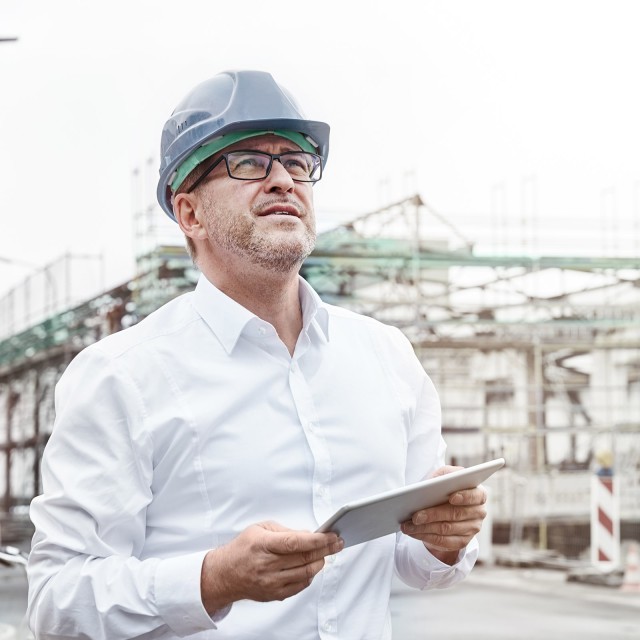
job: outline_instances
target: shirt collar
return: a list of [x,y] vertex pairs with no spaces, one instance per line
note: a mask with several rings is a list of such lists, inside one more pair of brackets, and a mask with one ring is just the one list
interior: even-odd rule
[[[215,287],[205,276],[201,273],[194,294],[194,306],[196,310],[217,337],[228,354],[232,352],[245,328],[252,321],[258,317]],[[328,327],[329,315],[325,305],[317,294],[303,278],[299,276],[299,293],[303,317],[303,330],[308,332],[311,326],[316,328],[325,341],[329,341],[329,332]]]
[[316,326],[319,330],[320,334],[324,337],[325,341],[329,341],[329,314],[325,304],[308,282],[299,276],[299,294],[303,316],[303,329],[308,331],[310,326]]

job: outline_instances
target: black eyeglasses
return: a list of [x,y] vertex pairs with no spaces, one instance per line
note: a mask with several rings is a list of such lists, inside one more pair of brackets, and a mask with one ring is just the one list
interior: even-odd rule
[[295,182],[318,182],[322,176],[322,158],[314,153],[293,151],[280,154],[272,154],[260,151],[244,150],[239,150],[222,154],[194,183],[186,192],[190,193],[224,160],[229,177],[238,180],[264,180],[270,173],[274,160],[278,160]]

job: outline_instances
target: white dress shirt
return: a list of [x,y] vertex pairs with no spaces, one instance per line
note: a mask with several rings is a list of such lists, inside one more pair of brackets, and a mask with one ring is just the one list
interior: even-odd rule
[[96,640],[191,637],[198,639],[358,640],[391,638],[389,599],[394,568],[403,582],[420,589],[449,586],[469,573],[478,551],[474,540],[452,568],[435,559],[420,542],[399,533],[349,548],[329,558],[308,589],[281,602],[240,601],[210,618],[200,600],[200,573],[206,550],[225,544],[254,522],[273,520],[288,528],[314,530],[344,503],[423,479],[444,462],[444,444],[440,434],[440,409],[436,391],[400,330],[325,303],[300,279],[303,326],[292,357],[271,326],[232,300],[202,277],[195,291],[177,298],[136,325],[86,348],[69,366],[56,388],[56,422],[42,462],[44,493],[32,502],[31,515],[36,528],[29,564],[29,619],[38,639],[85,638]]

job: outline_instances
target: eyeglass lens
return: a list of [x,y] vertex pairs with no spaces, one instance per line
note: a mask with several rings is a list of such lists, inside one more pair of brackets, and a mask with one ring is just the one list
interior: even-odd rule
[[321,178],[321,162],[319,157],[313,154],[304,152],[289,152],[273,155],[261,152],[238,151],[226,153],[228,170],[231,177],[239,179],[251,180],[265,178],[269,173],[273,160],[279,160],[284,167],[294,180],[303,181],[315,181]]

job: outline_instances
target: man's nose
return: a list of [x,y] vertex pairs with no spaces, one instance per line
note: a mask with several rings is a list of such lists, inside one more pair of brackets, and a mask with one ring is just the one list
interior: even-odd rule
[[291,176],[284,167],[279,159],[274,159],[272,165],[270,172],[265,181],[265,189],[269,191],[277,190],[282,191],[289,191],[293,190],[295,183]]

